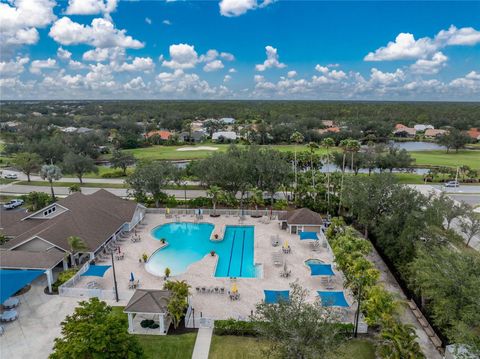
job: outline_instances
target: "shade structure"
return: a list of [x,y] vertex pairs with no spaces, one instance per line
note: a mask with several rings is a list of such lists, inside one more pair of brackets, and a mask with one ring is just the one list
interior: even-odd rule
[[300,235],[300,240],[317,240],[319,239],[317,233],[315,232],[301,232]]
[[313,276],[333,276],[335,273],[333,271],[331,264],[311,263],[313,264],[308,264],[310,268],[312,277]]
[[39,270],[12,270],[0,269],[0,304],[7,300],[8,298],[43,274],[46,272]]
[[280,301],[288,301],[289,299],[289,290],[264,290],[265,299],[265,303],[270,304],[275,304],[279,302]]
[[345,298],[344,293],[343,291],[318,291],[321,300],[322,306],[331,306],[344,307],[348,307],[349,305]]
[[111,266],[107,265],[90,265],[89,269],[85,272],[80,275],[83,276],[92,276],[103,277],[105,273]]

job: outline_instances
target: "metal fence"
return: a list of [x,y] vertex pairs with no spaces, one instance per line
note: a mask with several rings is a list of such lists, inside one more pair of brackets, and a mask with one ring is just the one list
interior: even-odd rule
[[225,216],[239,217],[242,216],[264,216],[274,218],[278,218],[279,215],[287,213],[287,211],[272,210],[264,209],[260,210],[244,209],[215,209],[215,213],[213,209],[205,209],[183,208],[148,208],[147,213],[165,214],[176,215],[189,215],[194,216],[199,214],[206,215],[215,214]]
[[[112,289],[94,288],[89,288],[75,287],[75,286],[79,280],[80,276],[88,270],[90,266],[89,261],[83,265],[75,275],[66,282],[59,287],[59,295],[66,297],[85,298],[89,298],[96,297],[102,300],[116,300],[115,291],[112,283]],[[134,292],[118,291],[119,300],[129,300],[133,293]]]

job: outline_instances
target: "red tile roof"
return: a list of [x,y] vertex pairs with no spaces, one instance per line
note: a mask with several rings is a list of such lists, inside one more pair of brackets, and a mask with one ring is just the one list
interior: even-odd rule
[[147,138],[157,135],[163,140],[168,140],[172,134],[170,131],[162,130],[155,130],[157,131],[152,131],[148,132],[145,136]]
[[468,133],[469,136],[474,139],[480,139],[480,130],[477,128],[470,128],[467,133]]

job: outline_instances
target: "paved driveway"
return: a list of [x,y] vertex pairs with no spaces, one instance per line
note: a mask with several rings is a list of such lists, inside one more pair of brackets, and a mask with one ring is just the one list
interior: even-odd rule
[[46,285],[46,277],[42,276],[34,282],[30,291],[19,297],[21,303],[17,309],[20,317],[15,322],[2,324],[6,332],[0,338],[0,358],[31,359],[47,359],[52,350],[54,339],[60,335],[60,324],[67,314],[71,314],[77,305],[77,298],[71,298],[61,297],[57,295],[51,296],[43,294],[43,290]]

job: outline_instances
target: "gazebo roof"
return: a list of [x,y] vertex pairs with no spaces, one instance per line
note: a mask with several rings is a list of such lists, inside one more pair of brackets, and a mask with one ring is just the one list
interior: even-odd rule
[[305,225],[322,225],[323,223],[322,217],[317,213],[307,208],[301,208],[294,210],[290,211],[283,215],[279,216],[279,220],[286,221],[290,225],[300,225],[298,224]]
[[166,290],[141,289],[137,289],[131,298],[124,310],[124,312],[137,313],[167,313],[167,306],[172,294],[170,291]]

